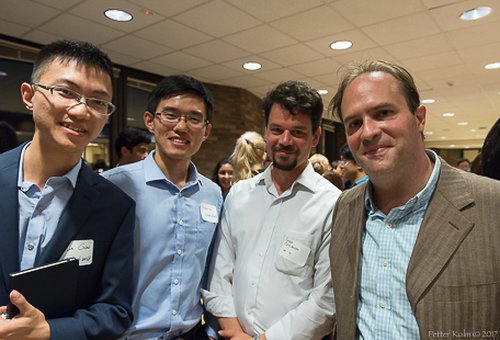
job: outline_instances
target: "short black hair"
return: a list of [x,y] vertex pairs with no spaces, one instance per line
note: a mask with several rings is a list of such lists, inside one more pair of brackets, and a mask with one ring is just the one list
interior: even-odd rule
[[32,82],[37,82],[48,65],[55,60],[62,62],[76,61],[77,64],[95,68],[103,71],[109,75],[111,80],[113,77],[113,72],[112,63],[107,54],[92,44],[84,41],[58,40],[41,48],[34,63],[31,79]]
[[356,161],[348,145],[349,144],[343,144],[339,150],[339,152],[340,156],[344,159],[352,161],[356,163]]
[[128,150],[132,150],[136,145],[143,143],[150,144],[152,137],[150,133],[144,130],[131,127],[126,128],[120,133],[115,142],[115,150],[118,157],[121,157],[121,148],[125,146]]
[[0,121],[0,153],[10,150],[14,148],[18,145],[18,140],[16,132],[14,128],[8,123],[4,121]]
[[148,104],[147,111],[151,113],[155,113],[159,103],[162,100],[179,94],[190,93],[198,96],[202,98],[205,104],[207,113],[207,118],[208,122],[211,122],[213,117],[213,97],[207,88],[198,80],[189,76],[181,74],[182,75],[175,75],[169,76],[163,79],[150,94],[148,98]]
[[275,88],[268,92],[263,101],[263,108],[266,127],[268,123],[270,111],[273,104],[277,103],[294,115],[299,114],[304,114],[310,117],[312,124],[313,133],[320,125],[323,109],[323,103],[321,97],[318,92],[303,81],[290,80],[281,83]]
[[457,166],[461,163],[466,161],[467,163],[471,164],[471,161],[469,159],[462,157],[460,159],[459,157],[456,161],[456,166]]

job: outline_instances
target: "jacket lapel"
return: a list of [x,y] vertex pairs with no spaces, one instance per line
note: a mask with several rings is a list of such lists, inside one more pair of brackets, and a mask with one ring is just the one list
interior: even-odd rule
[[57,229],[43,254],[37,258],[36,263],[38,265],[44,263],[51,262],[59,260],[62,255],[71,242],[85,223],[89,214],[92,212],[95,198],[99,193],[94,187],[97,182],[96,175],[83,163],[79,173],[76,186],[74,192],[62,214],[58,224]]
[[443,162],[439,181],[424,218],[419,233],[410,261],[407,272],[407,294],[414,310],[422,295],[442,270],[460,244],[474,226],[474,223],[463,216],[460,211],[474,203],[473,199],[467,192],[464,181],[458,172]]
[[9,273],[14,272],[19,270],[19,259],[18,255],[19,247],[19,210],[17,186],[17,179],[19,168],[19,161],[21,152],[24,145],[23,145],[11,151],[4,153],[1,157],[0,174],[0,210],[1,216],[0,229],[1,233],[0,242],[0,246],[1,268],[4,280],[5,287],[11,286],[8,281]]

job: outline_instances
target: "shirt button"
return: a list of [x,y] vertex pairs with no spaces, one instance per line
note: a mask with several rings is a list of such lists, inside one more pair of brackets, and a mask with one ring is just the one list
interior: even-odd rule
[[179,254],[179,257],[182,253],[182,250],[180,249],[179,248],[176,252],[178,256]]
[[393,224],[392,223],[388,223],[385,225],[389,228],[392,228],[393,226]]
[[254,281],[252,281],[251,284],[252,287],[255,287],[256,286],[256,282]]
[[179,225],[183,226],[184,224],[183,220],[180,220],[179,223]]
[[173,316],[177,315],[177,312],[174,308],[172,311],[172,315],[175,315]]
[[178,285],[179,284],[179,280],[178,279],[174,279],[174,281],[173,281],[175,285]]
[[33,243],[31,243],[31,242],[27,244],[27,249],[30,251],[32,251],[34,248],[35,247]]
[[383,267],[388,267],[388,261],[383,261]]
[[379,304],[380,308],[384,309],[388,306],[386,306],[386,302],[383,300],[379,302]]

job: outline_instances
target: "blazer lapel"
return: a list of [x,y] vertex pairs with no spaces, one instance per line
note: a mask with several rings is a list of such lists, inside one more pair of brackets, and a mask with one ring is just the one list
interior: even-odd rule
[[56,231],[43,254],[37,258],[36,263],[38,265],[44,263],[58,261],[72,240],[73,241],[81,228],[85,223],[89,214],[91,213],[96,196],[99,195],[98,191],[93,187],[97,181],[94,173],[84,163],[79,173],[76,186],[74,192],[62,214]]
[[413,310],[427,288],[441,271],[460,244],[474,226],[473,222],[464,217],[460,212],[465,208],[473,204],[474,200],[467,192],[464,181],[456,170],[452,170],[450,166],[443,162],[439,181],[424,218],[419,233],[410,261],[407,272],[407,293]]
[[0,210],[1,216],[0,229],[1,233],[0,242],[0,246],[1,268],[4,280],[5,287],[9,287],[10,283],[8,281],[9,273],[14,272],[19,270],[19,210],[17,184],[17,179],[19,168],[19,162],[21,151],[24,145],[2,155],[0,171],[1,174],[0,179]]

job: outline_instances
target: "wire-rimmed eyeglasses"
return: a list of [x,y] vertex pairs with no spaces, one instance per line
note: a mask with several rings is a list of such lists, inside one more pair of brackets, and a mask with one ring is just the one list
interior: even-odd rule
[[63,86],[49,86],[38,83],[32,83],[31,85],[34,87],[39,87],[48,91],[52,94],[59,103],[66,105],[71,106],[78,103],[85,103],[89,109],[97,114],[108,116],[114,112],[116,108],[114,104],[105,100],[96,98],[87,97],[75,91]]
[[204,118],[203,114],[194,112],[186,113],[188,114],[183,115],[179,113],[166,110],[161,112],[155,112],[154,114],[160,118],[160,122],[165,125],[175,125],[179,123],[183,119],[188,127],[195,129],[201,128],[209,124],[208,120]]

